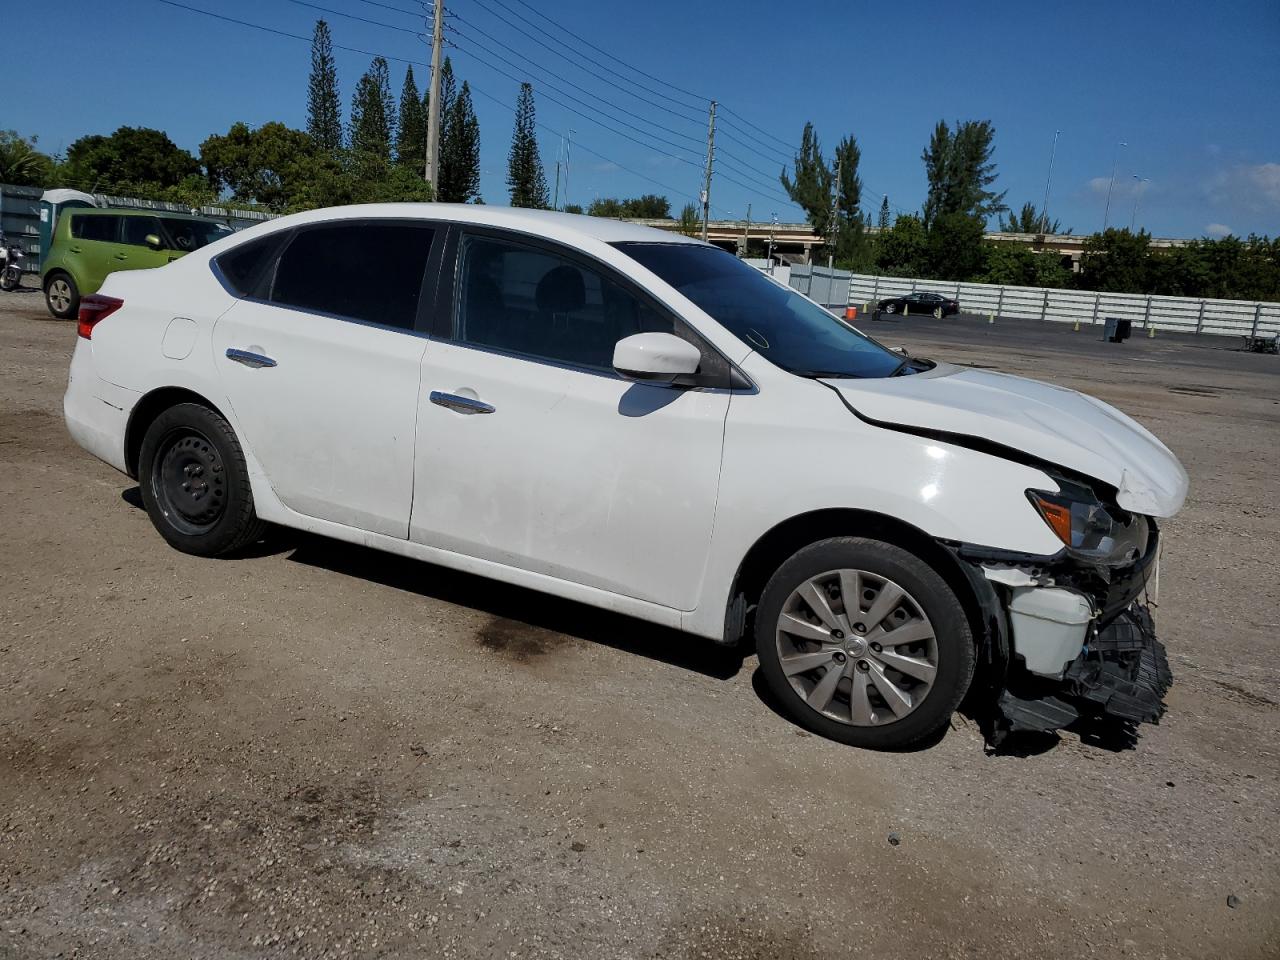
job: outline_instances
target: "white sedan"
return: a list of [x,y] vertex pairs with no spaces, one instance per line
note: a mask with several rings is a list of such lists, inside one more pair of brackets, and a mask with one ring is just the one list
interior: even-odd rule
[[849,744],[898,749],[938,732],[968,692],[991,741],[1020,729],[1050,730],[1092,713],[1127,723],[1158,720],[1170,676],[1144,601],[1158,558],[1157,520],[1177,513],[1189,486],[1181,465],[1161,442],[1119,411],[1079,393],[1034,381],[899,355],[720,249],[669,233],[606,219],[480,206],[398,204],[344,207],[284,217],[221,240],[160,269],[111,274],[99,295],[84,297],[64,408],[69,431],[85,449],[137,480],[153,525],[175,549],[212,558],[242,550],[272,522],[533,588],[733,645],[753,636],[763,672],[779,701],[807,728]]

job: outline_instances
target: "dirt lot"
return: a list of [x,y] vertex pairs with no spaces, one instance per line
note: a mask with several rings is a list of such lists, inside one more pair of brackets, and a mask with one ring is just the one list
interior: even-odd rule
[[152,530],[131,482],[76,448],[63,429],[59,405],[74,334],[27,292],[0,299],[0,958],[496,957],[707,958],[1276,957],[1280,952],[1280,773],[1276,655],[1280,473],[1280,360],[1160,339],[1109,346],[1057,326],[915,321],[869,325],[877,335],[918,353],[1037,376],[1096,393],[1147,423],[1180,454],[1194,481],[1187,510],[1167,528],[1158,622],[1177,675],[1166,719],[1125,753],[1085,745],[1072,735],[1027,756],[987,756],[977,729],[961,717],[935,746],[899,756],[861,752],[801,733],[762,700],[754,663],[673,632],[447,571],[316,539],[281,536],[249,558],[207,562],[171,552]]

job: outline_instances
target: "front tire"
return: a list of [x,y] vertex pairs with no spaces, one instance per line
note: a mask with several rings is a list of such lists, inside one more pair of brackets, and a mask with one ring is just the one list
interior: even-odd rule
[[940,307],[936,307],[933,312],[933,316],[937,319],[943,319],[943,309]]
[[893,314],[897,312],[897,304],[893,303],[888,303],[883,306],[882,311],[889,314]]
[[67,273],[59,271],[53,274],[47,279],[44,289],[47,307],[54,317],[60,319],[75,319],[78,313],[80,294],[74,279]]
[[197,403],[183,403],[165,410],[149,426],[142,441],[138,472],[143,501],[153,525],[170,545],[183,552],[199,556],[212,557],[228,555],[261,538],[265,526],[256,516],[245,458],[232,428],[221,415]]
[[799,551],[780,567],[767,585],[756,613],[756,644],[763,676],[789,715],[804,727],[833,740],[860,747],[887,750],[903,749],[943,729],[968,690],[975,666],[974,641],[967,617],[954,592],[933,568],[914,555],[892,544],[863,538],[843,537],[821,541]]
[[3,275],[0,279],[0,288],[7,292],[18,289],[20,282],[21,276],[19,268],[15,266],[10,266],[5,268]]

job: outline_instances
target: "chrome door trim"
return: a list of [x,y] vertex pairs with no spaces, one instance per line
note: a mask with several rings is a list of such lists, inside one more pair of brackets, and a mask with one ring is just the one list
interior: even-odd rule
[[429,398],[431,403],[465,414],[489,414],[496,411],[494,406],[479,400],[463,396],[437,391],[431,391]]

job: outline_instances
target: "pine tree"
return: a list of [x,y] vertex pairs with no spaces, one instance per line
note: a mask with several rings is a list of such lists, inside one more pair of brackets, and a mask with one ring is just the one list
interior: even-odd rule
[[394,135],[395,104],[390,90],[389,69],[385,57],[375,57],[370,68],[359,80],[352,102],[350,143],[353,151],[373,157],[387,163],[391,161],[391,147]]
[[846,261],[862,250],[865,227],[861,204],[862,181],[858,171],[861,156],[858,144],[853,136],[845,136],[836,147],[833,170],[839,170],[839,181],[834,183],[837,217],[837,222],[834,226],[836,255]]
[[805,210],[808,222],[816,233],[823,236],[827,233],[834,176],[823,157],[819,141],[811,123],[806,123],[803,132],[800,150],[794,161],[794,180],[784,168],[780,176],[780,181],[791,200]]
[[[478,200],[480,173],[480,136],[478,122],[473,109],[469,86],[465,80],[457,95],[446,100],[442,83],[442,107],[448,102],[447,120],[442,113],[442,128],[439,179],[436,194],[440,201],[465,203]],[[442,81],[445,75],[442,70]]]
[[878,217],[878,227],[879,231],[886,231],[890,229],[891,223],[890,205],[886,194],[883,198]]
[[419,96],[411,64],[407,69],[400,99],[396,146],[396,158],[398,164],[422,170],[425,163],[426,125],[426,115],[423,101]]
[[307,111],[307,131],[322,150],[332,152],[342,148],[342,125],[335,64],[329,27],[324,19],[316,21],[311,54],[311,71],[308,88]]
[[510,189],[510,206],[543,209],[548,208],[548,189],[536,139],[536,121],[532,85],[526,82],[521,84],[517,102],[514,130],[509,154],[507,184]]
[[992,158],[994,151],[994,128],[989,120],[957,122],[953,132],[944,121],[939,121],[921,158],[924,163],[929,187],[924,210],[924,220],[927,228],[944,215],[957,214],[977,219],[985,223],[990,216],[1005,211],[1004,192],[997,193],[988,189],[997,179],[995,164]]

